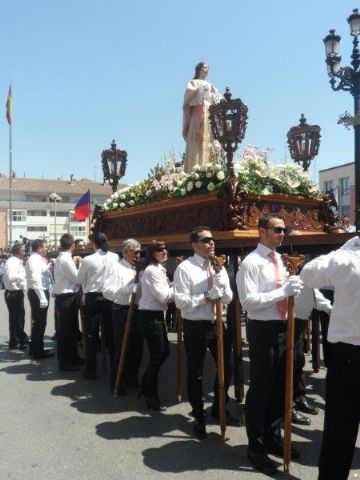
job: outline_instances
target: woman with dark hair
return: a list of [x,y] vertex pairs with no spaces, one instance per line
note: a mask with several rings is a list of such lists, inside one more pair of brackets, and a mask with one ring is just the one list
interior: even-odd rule
[[139,303],[139,314],[137,320],[138,329],[146,340],[149,352],[149,363],[142,379],[141,390],[139,396],[144,395],[148,408],[158,411],[164,411],[166,408],[159,399],[157,386],[159,370],[169,355],[169,345],[164,316],[164,311],[167,310],[167,304],[173,301],[173,289],[166,275],[166,271],[163,265],[166,261],[168,257],[167,249],[164,242],[154,240],[147,249],[146,254],[146,259],[148,264],[141,278],[141,297]]
[[195,165],[205,165],[209,162],[216,162],[220,156],[218,151],[219,147],[214,144],[209,119],[209,109],[210,105],[220,102],[220,96],[217,89],[213,85],[206,81],[209,69],[207,62],[201,62],[196,65],[194,78],[188,83],[184,98],[183,111],[183,136],[186,143],[184,166],[185,171],[189,173]]

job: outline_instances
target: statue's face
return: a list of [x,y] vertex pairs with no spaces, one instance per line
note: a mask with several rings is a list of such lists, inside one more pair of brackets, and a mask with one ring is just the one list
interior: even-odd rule
[[205,79],[207,77],[209,68],[207,64],[205,64],[201,67],[199,75],[200,79]]

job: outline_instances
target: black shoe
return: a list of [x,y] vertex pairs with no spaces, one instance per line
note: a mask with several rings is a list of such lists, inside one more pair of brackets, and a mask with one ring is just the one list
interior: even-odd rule
[[14,350],[18,348],[18,344],[14,343],[15,344],[10,344],[9,342],[9,347],[8,345],[9,350]]
[[295,402],[295,406],[296,410],[301,412],[304,413],[312,415],[316,415],[319,413],[319,409],[313,405],[309,403],[307,399],[305,398]]
[[57,339],[57,333],[55,332],[53,336],[51,338],[52,341],[56,341]]
[[50,358],[54,356],[54,353],[49,351],[50,350],[44,350],[38,354],[34,354],[33,357],[33,359],[37,360],[39,359]]
[[59,369],[60,371],[71,372],[79,371],[80,369],[81,368],[77,365],[71,364],[69,365],[65,365],[59,366]]
[[193,432],[195,437],[200,440],[204,440],[207,438],[207,434],[205,422],[203,418],[199,419],[195,419],[193,427]]
[[[199,417],[203,416],[205,419],[207,416],[206,410],[202,409],[199,413]],[[189,413],[190,417],[196,417],[194,409]]]
[[161,403],[159,399],[155,397],[146,397],[146,404],[148,408],[153,410],[162,412],[166,411],[166,406],[162,404]]
[[292,412],[291,423],[299,425],[310,425],[311,423],[311,419],[303,415],[295,409],[293,408]]
[[[269,442],[268,441],[267,448],[268,452],[277,456],[282,457],[284,456],[284,443],[282,439],[280,440],[273,440]],[[291,446],[291,458],[292,460],[296,460],[300,458],[300,452],[295,447]]]
[[96,380],[98,378],[96,372],[90,371],[85,370],[83,373],[83,377],[86,379],[91,380]]
[[22,344],[21,343],[18,347],[19,350],[24,351],[26,350],[26,345]]
[[249,460],[255,467],[266,475],[274,476],[278,472],[277,468],[276,463],[271,460],[266,453],[257,452],[249,447],[247,451],[247,456]]
[[[244,422],[242,422],[231,414],[226,408],[226,425],[230,426],[239,427],[244,425]],[[211,416],[214,420],[219,421],[220,421],[219,412],[218,407],[214,406],[213,406],[211,410]]]

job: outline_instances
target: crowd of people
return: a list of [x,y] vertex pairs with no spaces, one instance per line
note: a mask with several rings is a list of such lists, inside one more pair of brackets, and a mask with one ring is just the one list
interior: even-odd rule
[[[149,409],[160,412],[167,410],[160,397],[165,385],[159,385],[159,371],[170,354],[165,311],[177,308],[181,314],[187,364],[187,396],[192,409],[194,437],[202,441],[207,438],[206,417],[203,395],[203,371],[205,355],[208,349],[218,367],[215,325],[215,302],[220,300],[223,306],[229,305],[234,296],[226,266],[214,271],[215,240],[208,226],[197,226],[190,233],[191,256],[178,264],[171,282],[166,267],[168,252],[165,242],[154,240],[146,249],[144,262],[140,262],[141,246],[136,239],[127,239],[122,243],[120,256],[110,251],[105,233],[95,231],[89,238],[93,253],[83,258],[74,254],[80,247],[69,233],[60,238],[60,251],[54,262],[46,263],[47,246],[43,240],[34,240],[31,245],[32,253],[27,259],[24,244],[15,244],[4,268],[5,299],[9,312],[9,348],[24,350],[29,342],[29,356],[40,361],[55,354],[44,348],[44,338],[50,295],[55,297],[56,334],[58,367],[61,371],[75,372],[84,364],[83,378],[96,381],[99,344],[107,353],[110,364],[110,390],[114,390],[118,376],[119,362],[124,344],[124,335],[130,307],[133,314],[127,345],[120,393],[125,394],[127,388],[136,388]],[[356,288],[360,281],[360,240],[356,237],[339,250],[311,261],[303,267],[300,275],[288,276],[280,255],[276,250],[281,245],[287,230],[281,217],[273,214],[259,218],[259,243],[257,248],[243,259],[236,275],[236,293],[247,316],[250,367],[249,384],[245,405],[245,424],[248,441],[248,458],[255,468],[269,475],[276,475],[277,465],[268,454],[283,455],[284,446],[281,434],[285,392],[285,345],[288,298],[295,296],[296,317],[293,422],[308,425],[312,422],[306,415],[316,415],[319,410],[307,400],[304,370],[304,332],[305,324],[314,308],[331,314],[329,333],[331,356],[328,367],[324,433],[320,459],[319,479],[348,479],[355,447],[359,421],[357,366],[360,360],[360,328],[356,322],[357,301]],[[226,403],[232,376],[232,344],[229,330],[224,322],[223,331],[224,386]],[[26,290],[31,309],[31,330],[29,340],[24,330],[25,319],[24,300]],[[209,414],[216,420],[220,418],[217,374],[214,381],[214,401]],[[318,289],[326,287],[336,290],[334,308]],[[79,310],[83,332],[85,360],[78,354],[78,343],[82,335],[79,328]],[[139,375],[145,343],[148,350],[147,364],[140,380]],[[240,427],[241,422],[226,409],[226,423]],[[291,454],[293,459],[299,458],[300,452],[293,447]]]

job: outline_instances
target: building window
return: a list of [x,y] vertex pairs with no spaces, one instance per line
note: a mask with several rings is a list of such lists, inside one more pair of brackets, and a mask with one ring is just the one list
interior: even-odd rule
[[27,229],[28,232],[47,232],[47,226],[28,226]]
[[327,191],[332,191],[333,189],[333,181],[331,180],[329,181],[324,181],[324,189],[325,193]]
[[47,211],[45,210],[28,210],[27,213],[28,216],[47,216]]
[[[65,211],[57,211],[56,213],[56,217],[69,217],[69,212]],[[50,211],[50,216],[53,217],[55,216],[55,212],[54,211]]]
[[340,211],[341,215],[345,217],[349,217],[350,209],[350,177],[343,177],[345,178],[340,178]]
[[49,196],[45,195],[27,194],[26,197],[26,201],[31,202],[46,202],[48,201],[48,197]]
[[26,222],[26,211],[22,210],[13,210],[12,213],[12,221],[17,222]]
[[86,233],[86,229],[85,226],[78,225],[80,226],[71,226],[70,228],[70,232],[75,238],[80,237],[85,237]]

